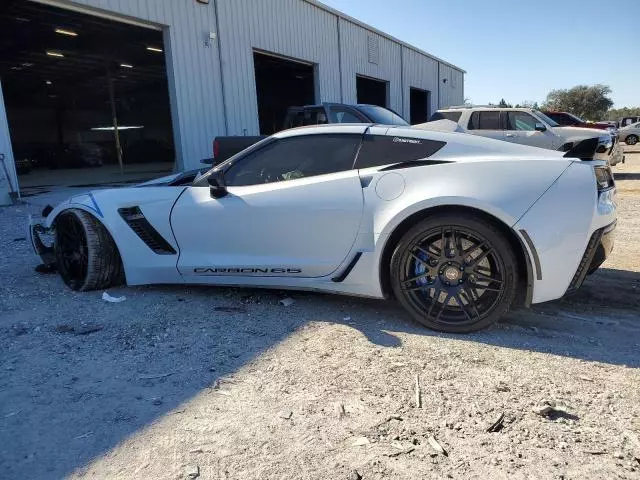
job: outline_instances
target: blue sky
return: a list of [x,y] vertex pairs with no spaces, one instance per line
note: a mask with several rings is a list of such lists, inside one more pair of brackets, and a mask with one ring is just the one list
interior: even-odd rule
[[[496,103],[502,98],[510,102],[543,101],[550,90],[584,84],[602,83],[610,86],[615,107],[640,106],[640,2],[636,0],[604,1],[590,0],[539,0],[535,1],[489,0],[320,0],[328,5],[466,70],[464,94],[476,104]],[[625,46],[625,36],[630,42]]]

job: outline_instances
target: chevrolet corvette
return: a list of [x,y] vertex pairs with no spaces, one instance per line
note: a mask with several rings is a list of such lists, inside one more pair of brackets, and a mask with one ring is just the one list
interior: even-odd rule
[[123,284],[195,284],[311,290],[386,299],[395,298],[416,321],[434,330],[458,333],[475,331],[493,324],[512,308],[557,299],[581,286],[587,274],[593,273],[611,252],[616,218],[616,196],[614,178],[606,162],[464,134],[377,125],[356,124],[306,127],[284,131],[265,139],[207,171],[177,174],[128,188],[96,190],[72,197],[54,208],[46,207],[42,219],[31,220],[29,231],[32,244],[44,263],[57,268],[66,286],[83,292]]

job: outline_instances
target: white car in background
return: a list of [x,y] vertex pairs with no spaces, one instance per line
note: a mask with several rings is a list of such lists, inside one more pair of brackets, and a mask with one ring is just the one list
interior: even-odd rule
[[622,128],[618,130],[619,141],[624,142],[628,145],[636,145],[640,138],[640,121]]
[[495,106],[485,107],[455,107],[439,110],[435,112],[428,123],[413,127],[430,129],[429,123],[438,120],[449,120],[457,123],[461,130],[466,133],[524,145],[567,152],[573,149],[584,140],[598,139],[595,149],[596,158],[607,160],[612,166],[624,160],[622,149],[617,145],[616,136],[605,130],[575,127],[563,127],[540,111],[528,108],[502,108]]
[[203,174],[175,175],[134,187],[99,190],[75,196],[54,208],[46,207],[42,220],[30,224],[31,243],[46,264],[57,267],[66,285],[77,291],[104,289],[117,284],[192,284],[283,288],[322,291],[377,298],[395,297],[414,319],[430,328],[448,332],[470,332],[493,324],[513,306],[554,300],[579,287],[588,273],[595,271],[610,253],[616,220],[615,184],[607,162],[566,158],[564,154],[467,135],[370,124],[329,125],[286,130],[259,142]]

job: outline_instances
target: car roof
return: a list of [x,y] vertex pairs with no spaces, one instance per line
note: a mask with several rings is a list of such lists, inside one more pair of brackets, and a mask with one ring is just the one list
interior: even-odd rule
[[513,108],[505,107],[501,107],[497,105],[495,106],[469,107],[461,107],[443,108],[436,110],[440,112],[447,111],[465,112],[463,111],[493,111],[497,110],[504,111],[531,111],[534,109],[527,107],[511,107]]

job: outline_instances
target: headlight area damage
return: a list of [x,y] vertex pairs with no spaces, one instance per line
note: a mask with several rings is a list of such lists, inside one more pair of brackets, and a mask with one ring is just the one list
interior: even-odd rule
[[30,217],[28,229],[28,233],[32,246],[43,262],[36,269],[41,272],[58,271],[67,285],[74,290],[84,291],[104,288],[124,283],[125,279],[121,257],[113,239],[101,221],[103,214],[92,193],[88,193],[72,197],[55,208],[48,206],[42,211],[42,220],[37,221]]
[[[50,270],[55,268],[56,263],[54,247],[54,233],[51,228],[47,228],[41,223],[37,221],[30,215],[29,217],[28,232],[28,236],[34,250],[40,257],[44,266],[45,267]],[[47,206],[42,213],[42,217],[45,218],[54,209],[50,206]]]

